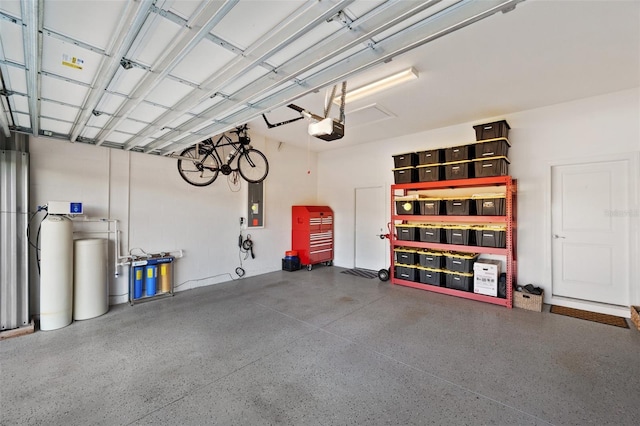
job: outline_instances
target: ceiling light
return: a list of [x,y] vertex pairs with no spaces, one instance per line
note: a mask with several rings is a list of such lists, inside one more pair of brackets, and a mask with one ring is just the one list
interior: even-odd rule
[[[345,102],[352,102],[390,88],[405,82],[412,80],[417,79],[419,75],[417,70],[412,67],[408,69],[372,82],[361,87],[347,92]],[[340,97],[336,97],[333,102],[340,105]]]

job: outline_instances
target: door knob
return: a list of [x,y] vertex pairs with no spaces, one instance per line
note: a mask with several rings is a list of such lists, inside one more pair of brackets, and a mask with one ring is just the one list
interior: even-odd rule
[[558,235],[559,234],[554,234],[554,239],[565,239],[566,237]]

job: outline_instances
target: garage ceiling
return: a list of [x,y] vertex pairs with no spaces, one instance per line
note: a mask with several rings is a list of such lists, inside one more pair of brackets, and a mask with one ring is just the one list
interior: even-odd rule
[[640,2],[536,1],[475,0],[389,1],[376,0],[232,1],[140,0],[135,1],[3,0],[0,6],[0,68],[2,88],[0,122],[3,132],[15,131],[116,148],[169,155],[206,138],[250,121],[250,128],[278,140],[306,145],[308,138],[304,121],[268,130],[260,116],[266,112],[271,122],[295,117],[297,113],[285,107],[293,102],[322,115],[325,88],[346,79],[350,88],[413,65],[421,75],[418,80],[347,106],[346,138],[329,143],[314,139],[314,151],[378,139],[638,86],[640,71]]

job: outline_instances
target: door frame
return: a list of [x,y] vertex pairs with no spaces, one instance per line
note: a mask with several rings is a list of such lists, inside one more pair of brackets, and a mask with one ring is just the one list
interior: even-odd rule
[[[353,264],[352,268],[356,268],[357,252],[357,232],[356,228],[357,210],[357,190],[362,189],[370,189],[381,188],[384,202],[383,209],[384,225],[386,228],[386,223],[390,221],[387,195],[385,191],[389,192],[389,184],[386,182],[383,183],[358,186],[353,188]],[[385,245],[385,264],[383,264],[382,268],[386,268],[388,263],[390,246],[388,242],[380,242]],[[388,233],[384,229],[383,234]]]
[[558,166],[582,165],[590,163],[621,161],[628,161],[629,167],[629,209],[630,215],[629,220],[629,259],[633,260],[629,262],[629,300],[632,305],[640,305],[640,291],[638,287],[639,265],[632,259],[637,259],[640,252],[638,245],[639,241],[638,234],[639,210],[638,183],[640,179],[640,152],[630,152],[626,153],[582,157],[571,159],[554,160],[547,162],[545,171],[544,236],[545,277],[551,291],[545,302],[556,305],[630,318],[630,307],[622,307],[601,303],[575,299],[553,295],[552,222],[551,202],[552,192],[552,168]]

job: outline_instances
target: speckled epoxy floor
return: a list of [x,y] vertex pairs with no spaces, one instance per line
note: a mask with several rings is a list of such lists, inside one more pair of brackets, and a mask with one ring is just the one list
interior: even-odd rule
[[290,424],[294,425],[527,424],[597,424],[636,425],[640,416],[640,360],[640,332],[549,314],[505,308],[397,286],[339,273],[338,267],[316,267],[313,271],[279,272],[179,293],[174,297],[137,305],[118,305],[102,317],[74,323],[63,329],[0,341],[0,424],[94,425],[98,424],[239,425]]

